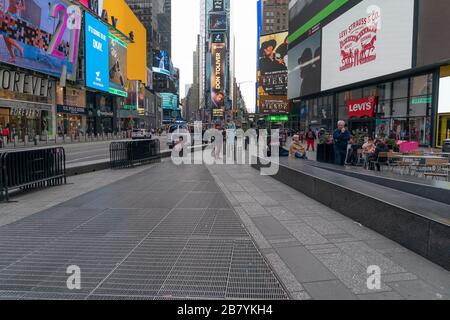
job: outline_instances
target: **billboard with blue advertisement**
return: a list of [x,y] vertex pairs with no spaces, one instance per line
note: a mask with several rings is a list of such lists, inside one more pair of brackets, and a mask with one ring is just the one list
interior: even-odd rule
[[77,6],[71,6],[68,1],[58,0],[0,0],[0,38],[4,41],[0,41],[0,62],[36,71],[56,77],[60,77],[64,69],[69,79],[75,80],[76,67],[80,34],[81,18],[81,12]]
[[86,59],[86,86],[98,90],[108,92],[110,84],[109,83],[109,44],[108,28],[105,24],[98,20],[90,14],[86,12],[85,17],[85,37],[86,41],[85,45]]

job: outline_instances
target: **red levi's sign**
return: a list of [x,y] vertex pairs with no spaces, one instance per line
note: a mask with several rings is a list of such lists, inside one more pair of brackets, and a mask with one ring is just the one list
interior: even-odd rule
[[349,101],[347,101],[347,107],[348,117],[351,118],[374,117],[378,98],[376,97],[370,96],[372,97],[368,97],[357,100]]

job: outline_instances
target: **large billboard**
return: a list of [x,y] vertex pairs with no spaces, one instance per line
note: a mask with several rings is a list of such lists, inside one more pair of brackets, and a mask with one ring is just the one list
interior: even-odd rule
[[70,3],[60,0],[0,0],[0,36],[0,62],[44,73],[56,77],[60,77],[65,68],[69,79],[75,80],[81,21],[80,10],[76,10],[76,7],[70,7]]
[[125,89],[127,78],[127,43],[113,35],[114,34],[109,34],[109,92],[113,94],[126,97],[128,92]]
[[223,12],[225,10],[224,5],[224,0],[213,0],[213,6],[212,11],[217,12]]
[[210,27],[209,25],[210,30],[226,30],[227,28],[227,17],[226,13],[211,13],[210,16],[209,20],[210,22]]
[[109,90],[109,57],[108,26],[98,20],[90,14],[86,12],[85,17],[85,35],[86,75],[86,86],[98,90],[108,92]]
[[289,99],[293,99],[309,95],[320,92],[321,88],[321,59],[322,55],[321,50],[321,31],[319,30],[302,42],[299,43],[289,50],[289,58],[288,65],[289,69],[288,82],[288,95]]
[[258,81],[258,107],[261,112],[266,113],[280,113],[288,112],[287,92],[288,76],[287,61],[288,47],[287,40],[288,32],[281,32],[260,37]]
[[155,50],[153,53],[153,69],[152,67],[153,72],[164,74],[170,76],[171,74],[171,64],[168,52],[167,52],[163,50]]
[[226,43],[212,43],[211,48],[211,62],[212,60],[211,68],[212,66],[211,75],[211,97],[214,108],[221,108],[224,106],[225,98],[225,71],[226,49]]
[[147,33],[145,27],[129,7],[125,0],[103,0],[103,7],[108,13],[109,17],[115,17],[117,20],[117,29],[128,36],[132,33],[133,41],[128,44],[127,53],[127,72],[129,80],[139,80],[143,83],[147,83]]
[[103,7],[103,0],[80,0],[80,3],[94,12],[98,14],[98,16],[100,16],[102,15]]
[[442,61],[446,61],[450,60],[450,29],[448,20],[450,16],[450,4],[448,0],[435,0],[429,1],[424,0],[419,1],[418,10],[418,32],[417,55],[417,66],[424,66],[436,63]]
[[376,0],[365,0],[348,11],[322,29],[322,65],[327,67],[322,68],[321,89],[326,90],[390,74],[411,68],[412,64],[413,33],[414,25],[414,0]]

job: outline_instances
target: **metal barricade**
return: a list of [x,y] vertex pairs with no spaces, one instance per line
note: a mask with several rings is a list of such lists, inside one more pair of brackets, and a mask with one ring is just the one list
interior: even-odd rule
[[110,160],[111,168],[116,169],[134,167],[132,166],[161,161],[160,141],[156,139],[154,140],[142,140],[128,141],[112,142],[110,145]]
[[57,147],[55,148],[46,148],[29,150],[6,152],[1,154],[0,159],[1,170],[0,179],[0,195],[1,199],[9,200],[9,191],[18,189],[23,190],[35,189],[59,185],[67,183],[66,174],[66,158],[64,148]]

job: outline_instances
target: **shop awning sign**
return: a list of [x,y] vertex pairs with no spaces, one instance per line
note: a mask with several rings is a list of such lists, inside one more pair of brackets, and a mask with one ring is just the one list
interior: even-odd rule
[[378,97],[371,96],[360,99],[356,100],[351,100],[347,101],[347,110],[349,119],[354,118],[361,118],[366,117],[373,118],[375,114],[375,110],[378,102]]

